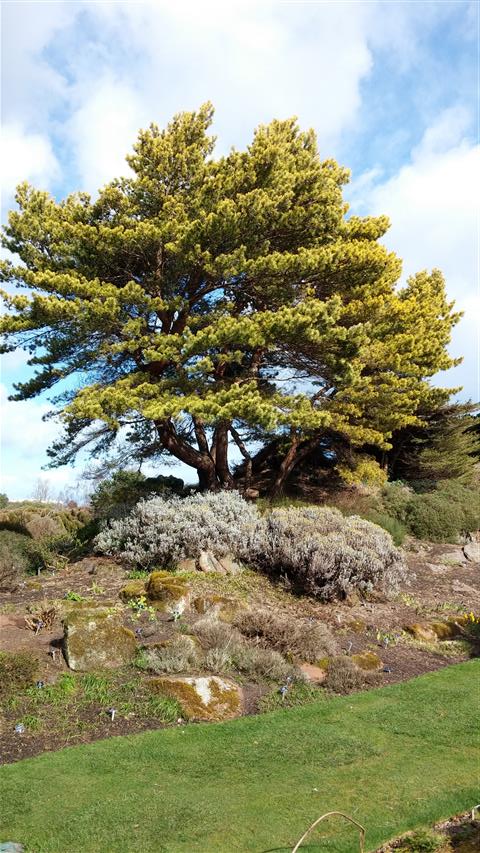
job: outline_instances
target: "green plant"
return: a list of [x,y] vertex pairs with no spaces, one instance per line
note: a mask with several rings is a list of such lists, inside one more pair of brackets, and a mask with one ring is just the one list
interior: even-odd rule
[[106,592],[105,591],[97,582],[93,582],[90,588],[90,592],[91,592],[96,595],[102,595]]
[[9,501],[8,496],[4,493],[0,493],[0,509],[4,508],[8,505]]
[[101,519],[120,518],[128,514],[139,501],[157,495],[163,495],[173,493],[182,494],[184,485],[182,480],[173,476],[160,476],[153,478],[148,478],[139,471],[118,470],[98,484],[91,497],[91,503],[96,518]]
[[260,700],[258,710],[262,713],[280,709],[298,707],[315,702],[324,701],[326,697],[325,691],[320,688],[307,683],[298,682],[290,684],[285,693],[277,687],[263,696]]
[[0,652],[0,698],[7,698],[24,689],[33,682],[38,671],[39,664],[37,658],[28,652]]
[[417,831],[400,840],[396,848],[397,853],[435,853],[445,846],[445,836],[427,831]]
[[129,571],[127,575],[127,579],[133,580],[138,579],[147,579],[150,574],[148,570],[134,569]]
[[379,526],[388,532],[397,546],[402,546],[408,531],[406,525],[401,521],[385,512],[371,510],[365,517],[366,519]]
[[138,618],[141,614],[145,613],[151,621],[156,621],[156,612],[154,607],[149,604],[145,595],[142,595],[135,598],[130,599],[127,601],[127,605],[133,612],[134,617]]
[[74,591],[68,590],[64,595],[64,599],[69,601],[76,602],[81,602],[86,600],[81,594]]

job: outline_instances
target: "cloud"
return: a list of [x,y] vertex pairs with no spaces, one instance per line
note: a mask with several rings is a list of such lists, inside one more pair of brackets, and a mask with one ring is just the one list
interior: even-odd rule
[[29,133],[17,123],[6,123],[2,128],[0,144],[1,149],[0,162],[0,177],[2,192],[2,205],[11,204],[16,186],[21,182],[27,180],[34,183],[38,188],[45,189],[50,188],[59,175],[59,165],[48,137],[39,133]]
[[464,363],[441,377],[442,383],[463,384],[465,396],[478,400],[478,340],[476,326],[480,312],[480,297],[478,289],[478,201],[473,188],[479,185],[480,171],[480,146],[472,142],[468,135],[470,117],[463,108],[451,108],[440,114],[435,122],[426,130],[420,143],[412,152],[410,161],[390,178],[379,182],[377,174],[360,176],[351,189],[352,207],[374,214],[386,213],[393,223],[384,241],[403,258],[404,278],[422,269],[440,268],[445,276],[449,295],[456,300],[457,308],[465,311],[465,317],[454,331],[451,352],[456,356],[464,355]]

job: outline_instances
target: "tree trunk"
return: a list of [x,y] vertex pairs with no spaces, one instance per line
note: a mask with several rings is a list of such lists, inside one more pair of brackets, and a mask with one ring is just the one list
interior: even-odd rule
[[307,456],[316,445],[318,438],[312,438],[302,443],[295,436],[287,453],[281,463],[279,471],[275,479],[270,492],[271,497],[277,497],[282,494],[287,480],[293,470],[299,462]]
[[223,486],[230,488],[233,484],[233,478],[228,465],[228,433],[230,425],[227,421],[219,423],[215,429],[214,440],[215,453],[214,454],[216,473],[219,483]]
[[215,489],[217,486],[217,479],[214,461],[208,452],[197,450],[179,436],[176,431],[174,424],[169,419],[156,423],[157,429],[163,446],[175,457],[186,464],[196,469],[199,479],[200,487],[202,491]]

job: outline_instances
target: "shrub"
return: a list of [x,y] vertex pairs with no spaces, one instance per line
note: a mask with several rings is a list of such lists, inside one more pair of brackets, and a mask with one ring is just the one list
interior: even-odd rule
[[172,476],[164,477],[147,478],[141,472],[135,471],[119,470],[98,484],[91,497],[90,502],[96,518],[101,519],[121,518],[128,514],[139,501],[157,495],[168,495],[173,493],[182,494],[184,486],[183,480]]
[[480,526],[480,507],[477,491],[456,481],[445,481],[439,484],[433,491],[413,495],[407,506],[406,513],[407,524],[414,535],[421,539],[442,542],[457,541],[462,533],[474,531]]
[[0,652],[0,698],[3,700],[7,699],[31,685],[34,680],[38,670],[38,660],[30,654],[26,652],[18,652],[12,653],[4,652]]
[[324,687],[333,692],[341,694],[347,694],[353,691],[361,688],[366,684],[373,685],[379,681],[379,674],[375,672],[365,672],[360,670],[348,656],[338,656],[329,661],[327,669],[327,675],[324,683]]
[[300,671],[286,661],[279,652],[245,643],[236,647],[231,655],[234,668],[253,680],[260,680],[267,679],[279,682],[284,682],[288,679],[303,680]]
[[9,501],[8,496],[4,493],[0,493],[0,509],[4,508],[8,505]]
[[433,853],[440,852],[445,846],[446,841],[445,836],[435,833],[422,831],[418,831],[401,839],[399,844],[396,848],[398,853]]
[[208,614],[197,621],[192,628],[193,633],[199,640],[203,648],[207,649],[231,647],[235,644],[241,644],[243,639],[239,631],[227,624]]
[[402,545],[407,534],[407,529],[406,525],[396,518],[383,512],[379,512],[372,510],[366,517],[368,521],[370,521],[387,531],[391,536],[393,541],[396,546]]
[[284,614],[276,613],[266,610],[250,610],[239,614],[234,623],[244,635],[262,639],[270,646],[284,654],[288,654],[307,662],[314,663],[321,658],[335,654],[337,650],[337,645],[330,632],[324,624],[306,619],[297,619]]
[[297,589],[325,601],[344,597],[353,592],[366,593],[376,589],[388,591],[397,589],[399,581],[405,578],[405,569],[400,553],[395,547],[390,536],[378,526],[355,516],[345,518],[337,509],[311,507],[273,510],[271,514],[264,519],[246,545],[250,553],[250,561],[260,568],[278,575],[285,575]]
[[139,662],[140,668],[148,670],[158,674],[163,673],[175,673],[186,672],[198,666],[200,657],[195,644],[191,637],[185,636],[178,634],[170,641],[163,646],[149,649],[142,650]]
[[172,566],[180,559],[187,557],[197,557],[201,550],[209,550],[218,556],[239,552],[250,530],[256,526],[259,516],[255,507],[244,500],[237,492],[225,492],[193,495],[182,499],[178,497],[158,498],[139,502],[128,517],[112,521],[97,537],[96,546],[99,551],[109,554],[119,554],[128,562],[145,568],[155,565]]

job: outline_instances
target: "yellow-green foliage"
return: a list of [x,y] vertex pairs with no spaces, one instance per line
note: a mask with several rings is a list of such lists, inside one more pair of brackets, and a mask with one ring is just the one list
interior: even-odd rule
[[120,591],[119,595],[122,600],[127,602],[137,597],[145,594],[145,581],[140,579],[136,579],[128,582]]
[[365,651],[352,655],[351,657],[353,661],[361,670],[370,671],[378,670],[383,664],[379,657],[375,652],[369,651]]
[[387,473],[373,458],[366,456],[355,456],[352,460],[351,465],[338,465],[337,470],[346,485],[351,485],[360,484],[373,487],[381,487],[385,485],[387,481]]
[[[295,120],[274,121],[258,128],[248,149],[214,158],[214,139],[207,134],[214,112],[208,103],[194,113],[181,113],[162,131],[155,124],[140,132],[129,162],[133,173],[102,188],[94,202],[86,193],[76,193],[57,203],[49,194],[22,183],[16,194],[17,209],[10,212],[3,243],[20,261],[2,261],[2,280],[27,288],[18,295],[4,294],[9,309],[0,322],[7,346],[39,347],[41,370],[19,387],[17,399],[27,399],[78,371],[91,370],[91,383],[82,383],[62,412],[67,428],[66,439],[51,451],[58,461],[70,459],[85,442],[85,430],[94,420],[103,422],[112,437],[123,424],[136,422],[137,448],[159,452],[151,433],[156,429],[164,448],[202,473],[208,485],[228,482],[228,431],[233,425],[289,434],[294,442],[314,430],[333,429],[355,446],[370,444],[387,447],[392,431],[416,422],[418,406],[446,400],[449,394],[429,386],[429,377],[455,363],[446,352],[452,326],[459,318],[447,300],[441,272],[419,272],[398,290],[401,261],[380,242],[390,224],[385,216],[347,219],[342,190],[349,173],[333,160],[321,161],[313,131],[301,132]],[[297,390],[296,368],[307,381],[318,383],[315,391]],[[106,435],[94,430],[98,448]],[[179,420],[189,429],[177,432]]]

